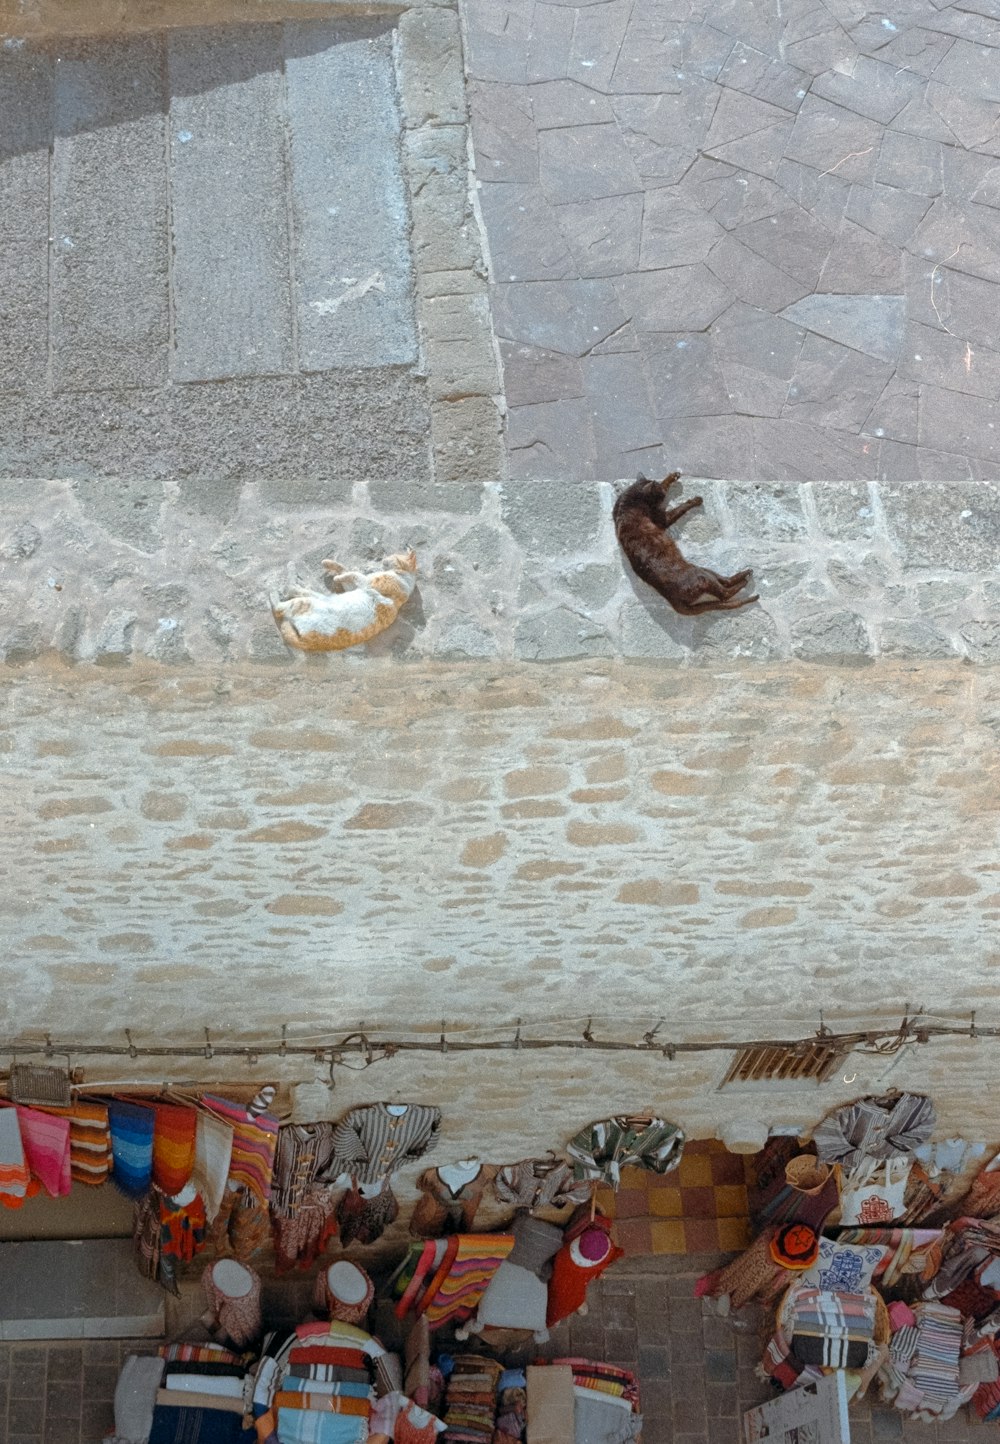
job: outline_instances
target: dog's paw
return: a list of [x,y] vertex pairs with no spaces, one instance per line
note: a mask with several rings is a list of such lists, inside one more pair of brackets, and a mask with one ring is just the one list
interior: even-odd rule
[[702,507],[704,504],[703,499],[700,495],[690,498],[689,503],[692,508],[697,507]]

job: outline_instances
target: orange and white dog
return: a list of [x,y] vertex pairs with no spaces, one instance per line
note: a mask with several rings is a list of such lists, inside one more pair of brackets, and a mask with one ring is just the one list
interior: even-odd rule
[[271,609],[286,645],[309,651],[343,650],[367,642],[390,626],[415,588],[417,559],[413,549],[384,558],[384,570],[368,574],[347,570],[335,561],[327,559],[321,565],[335,577],[335,592],[322,592],[300,587],[284,596],[272,594],[270,598]]

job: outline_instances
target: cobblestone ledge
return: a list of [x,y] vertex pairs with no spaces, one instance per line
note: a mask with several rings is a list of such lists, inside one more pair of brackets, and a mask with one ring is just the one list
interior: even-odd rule
[[[266,604],[267,588],[293,574],[315,586],[324,555],[361,567],[407,543],[418,549],[420,587],[393,629],[361,652],[413,659],[513,658],[541,662],[591,656],[657,660],[673,665],[796,659],[822,664],[861,665],[882,657],[1000,662],[1000,483],[768,484],[685,480],[684,494],[701,491],[706,505],[678,528],[687,555],[725,571],[752,565],[761,604],[736,612],[682,619],[632,574],[618,549],[610,518],[616,488],[606,483],[518,482],[454,485],[408,482],[139,485],[0,481],[0,599],[5,620],[0,645],[7,664],[19,665],[54,651],[69,660],[115,666],[143,657],[171,665],[222,659],[308,665],[281,643]],[[344,666],[344,657],[311,658],[309,666]]]

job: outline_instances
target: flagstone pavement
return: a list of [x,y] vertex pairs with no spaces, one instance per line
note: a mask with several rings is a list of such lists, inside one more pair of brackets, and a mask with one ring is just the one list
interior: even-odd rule
[[878,9],[848,0],[465,0],[466,56],[479,198],[491,255],[492,300],[505,373],[510,467],[516,477],[608,479],[677,468],[705,476],[758,480],[1000,478],[1000,11],[995,0],[888,0]]

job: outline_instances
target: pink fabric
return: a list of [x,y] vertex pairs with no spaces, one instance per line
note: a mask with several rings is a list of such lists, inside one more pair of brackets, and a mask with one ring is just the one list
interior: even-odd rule
[[602,1230],[594,1228],[585,1230],[579,1237],[578,1246],[583,1257],[593,1262],[597,1262],[603,1259],[610,1250],[611,1245],[608,1236]]
[[917,1321],[916,1316],[908,1305],[900,1300],[890,1304],[887,1311],[893,1333],[906,1326],[914,1326]]
[[17,1105],[17,1114],[25,1156],[30,1172],[53,1198],[70,1194],[72,1184],[70,1154],[70,1123],[68,1118],[54,1116],[22,1105]]

